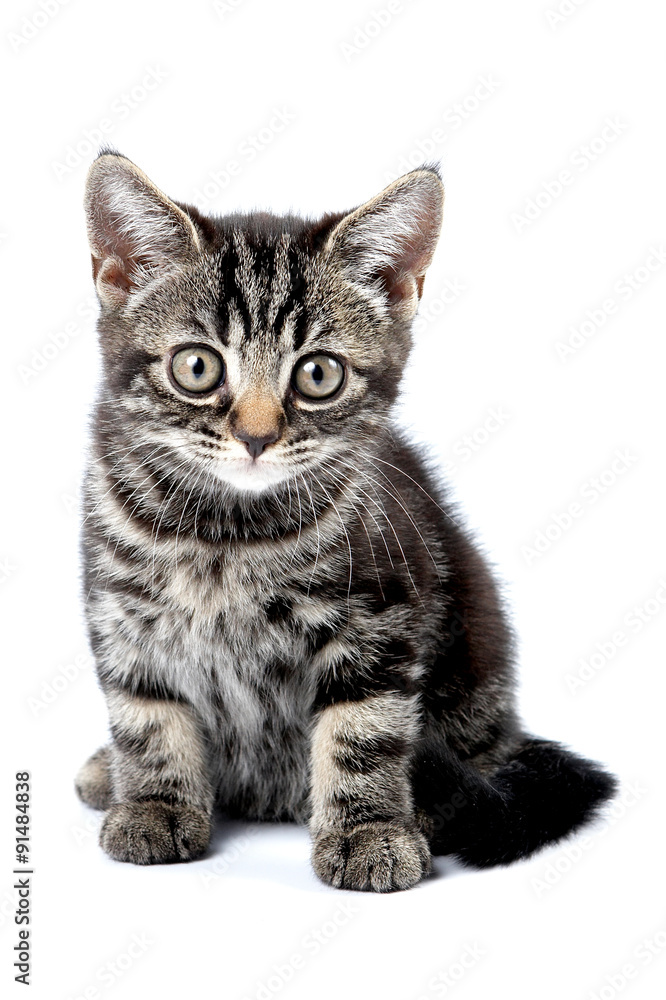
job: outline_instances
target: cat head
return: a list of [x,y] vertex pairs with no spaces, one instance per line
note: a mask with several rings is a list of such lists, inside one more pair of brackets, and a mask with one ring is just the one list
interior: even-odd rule
[[98,409],[108,447],[120,439],[168,449],[188,476],[205,467],[210,480],[233,493],[254,494],[272,490],[305,471],[315,472],[345,453],[364,446],[388,421],[410,347],[410,328],[441,227],[443,188],[436,170],[425,167],[406,174],[359,208],[315,221],[260,213],[212,218],[163,194],[131,161],[115,153],[103,153],[92,165],[87,180],[85,203],[95,285],[101,306],[99,325],[104,378]]

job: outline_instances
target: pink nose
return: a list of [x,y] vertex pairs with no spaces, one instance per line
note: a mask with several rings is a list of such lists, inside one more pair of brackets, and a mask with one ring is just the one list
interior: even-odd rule
[[263,452],[268,445],[276,441],[280,435],[276,428],[269,433],[260,437],[249,434],[240,427],[232,428],[232,433],[235,438],[244,443],[252,459],[256,460]]

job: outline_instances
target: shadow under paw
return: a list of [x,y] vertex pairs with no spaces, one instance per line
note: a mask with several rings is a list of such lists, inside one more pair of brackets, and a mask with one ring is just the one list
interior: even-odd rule
[[144,865],[189,861],[200,857],[207,849],[211,833],[211,820],[205,813],[198,809],[171,805],[157,801],[138,803],[124,803],[112,805],[108,811],[100,831],[100,844],[108,855],[118,861]]
[[349,832],[323,831],[315,837],[312,854],[312,862],[315,873],[322,881],[337,888],[366,891],[389,892],[410,888],[417,883],[431,870],[431,858],[427,842],[419,831],[399,822],[376,822],[359,825]]

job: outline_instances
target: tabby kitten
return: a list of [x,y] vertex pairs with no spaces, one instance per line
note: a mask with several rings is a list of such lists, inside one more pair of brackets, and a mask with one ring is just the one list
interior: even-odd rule
[[191,860],[207,851],[214,807],[249,820],[296,820],[310,823],[314,872],[326,883],[348,889],[389,891],[413,886],[429,872],[431,852],[450,854],[473,866],[508,864],[569,833],[591,817],[612,793],[615,781],[596,765],[524,731],[514,709],[511,637],[492,577],[423,459],[391,423],[391,413],[410,348],[410,329],[440,230],[444,189],[435,169],[424,167],[401,177],[364,206],[315,221],[260,213],[213,218],[167,197],[127,158],[105,151],[90,168],[85,201],[99,316],[103,379],[94,416],[94,444],[86,481],[83,543],[87,626],[110,716],[111,743],[93,755],[76,779],[82,800],[105,811],[100,844],[113,859],[143,864]]

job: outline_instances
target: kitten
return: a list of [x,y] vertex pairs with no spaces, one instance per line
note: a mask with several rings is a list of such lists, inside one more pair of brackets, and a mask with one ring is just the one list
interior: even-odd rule
[[142,864],[190,860],[207,851],[214,807],[251,820],[295,820],[310,823],[314,872],[326,883],[348,889],[387,891],[411,887],[429,872],[431,853],[452,854],[472,866],[504,865],[562,837],[593,816],[614,789],[614,779],[595,764],[525,732],[514,708],[512,639],[493,579],[431,471],[390,420],[410,345],[410,329],[442,223],[443,188],[435,168],[413,170],[356,210],[312,220],[259,213],[212,218],[168,198],[127,158],[104,151],[89,170],[85,201],[95,283],[101,306],[99,328],[104,374],[94,417],[94,443],[86,481],[83,544],[87,624],[110,719],[111,743],[93,755],[76,779],[80,798],[105,812],[100,845],[114,859]]

